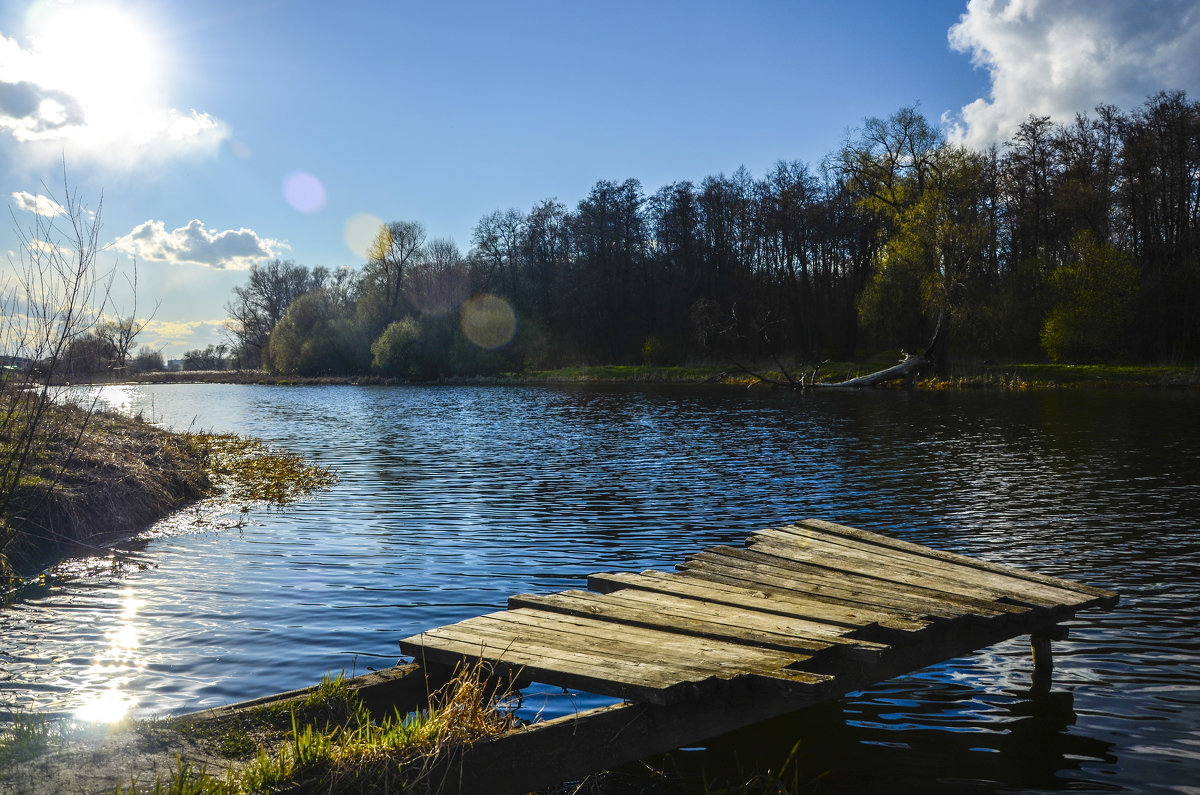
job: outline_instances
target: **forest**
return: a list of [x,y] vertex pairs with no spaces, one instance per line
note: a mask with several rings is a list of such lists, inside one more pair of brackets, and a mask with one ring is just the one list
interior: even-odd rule
[[954,144],[916,108],[903,108],[887,118],[868,118],[817,165],[781,161],[759,178],[746,170],[669,184],[648,195],[637,179],[598,181],[573,208],[552,197],[527,210],[499,209],[479,219],[465,254],[450,240],[430,237],[419,220],[384,223],[361,268],[309,266],[278,260],[253,268],[227,305],[229,348],[239,367],[309,375],[368,373],[422,379],[582,364],[625,363],[671,364],[733,356],[808,361],[923,348],[941,322],[945,333],[936,363],[1003,361],[1114,362],[1191,362],[1200,356],[1200,104],[1173,90],[1156,94],[1129,112],[1104,104],[1066,124],[1031,115],[1006,143],[981,153]]

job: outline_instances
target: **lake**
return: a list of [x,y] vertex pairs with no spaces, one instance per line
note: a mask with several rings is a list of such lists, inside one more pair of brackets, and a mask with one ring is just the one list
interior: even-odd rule
[[[100,387],[103,403],[171,426],[251,434],[337,469],[339,485],[283,509],[206,504],[165,521],[120,556],[77,563],[63,582],[0,612],[0,710],[35,710],[83,724],[188,711],[312,684],[326,672],[360,673],[396,664],[400,637],[504,607],[508,594],[583,588],[589,572],[667,568],[705,545],[740,542],[752,530],[815,516],[945,549],[1092,583],[1122,593],[1116,610],[1084,612],[1056,648],[1052,691],[1032,694],[1027,639],[1016,639],[654,762],[667,769],[729,781],[776,769],[795,751],[788,775],[809,791],[1200,791],[1200,393],[1159,391],[951,392],[834,392],[797,395],[729,388],[546,386],[514,387],[304,387],[165,385]],[[595,697],[543,688],[527,695],[527,711],[551,717],[606,702]]]

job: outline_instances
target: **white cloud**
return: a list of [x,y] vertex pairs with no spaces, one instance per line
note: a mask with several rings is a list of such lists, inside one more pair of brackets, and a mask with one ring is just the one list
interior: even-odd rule
[[990,97],[975,99],[952,118],[951,138],[969,146],[980,147],[1006,140],[1030,114],[1047,115],[1058,121],[1068,121],[1078,112],[1088,112],[1102,102],[1128,109],[1141,103],[1146,97],[1161,90],[1182,89],[1195,94],[1200,85],[1200,5],[1191,0],[969,0],[967,11],[948,32],[952,48],[970,54],[973,65],[987,69],[991,77]]
[[114,6],[43,3],[44,12],[29,17],[40,21],[30,29],[27,46],[0,31],[0,132],[20,144],[25,158],[59,160],[64,154],[93,159],[112,167],[126,168],[191,153],[214,154],[230,133],[227,124],[205,112],[172,108],[166,101],[164,49],[157,44],[150,24]]
[[192,321],[169,321],[152,319],[147,322],[138,340],[139,344],[147,344],[155,348],[167,346],[174,349],[201,347],[220,339],[224,328],[224,319],[215,319]]
[[139,225],[129,233],[113,241],[111,245],[114,249],[144,260],[177,264],[192,264],[218,269],[245,270],[262,261],[277,256],[277,252],[288,247],[284,242],[258,236],[253,230],[242,228],[237,230],[209,231],[200,220],[196,219],[182,227],[167,232],[164,221],[149,220]]
[[44,217],[52,217],[65,214],[66,210],[58,202],[47,196],[39,194],[35,195],[24,191],[12,193],[12,197],[16,202],[17,209],[27,212],[31,212]]

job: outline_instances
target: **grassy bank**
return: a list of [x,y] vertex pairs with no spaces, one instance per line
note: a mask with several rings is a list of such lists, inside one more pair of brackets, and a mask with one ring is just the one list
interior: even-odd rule
[[[141,529],[175,509],[214,490],[206,465],[206,453],[187,436],[169,433],[143,421],[105,412],[91,412],[74,405],[50,404],[32,432],[32,442],[22,470],[10,485],[0,542],[0,567],[13,572],[30,572],[57,558],[94,551],[116,538]],[[9,461],[19,440],[6,436],[0,437],[0,458]]]
[[[913,387],[927,390],[976,389],[1032,390],[1089,387],[1118,388],[1200,388],[1200,365],[1079,365],[1024,363],[992,364],[953,364],[946,375],[919,377]],[[730,364],[700,364],[688,366],[614,365],[584,365],[478,377],[445,379],[436,383],[469,385],[586,384],[755,385],[757,378]],[[138,383],[160,384],[183,383],[216,383],[273,385],[394,385],[407,383],[399,379],[374,376],[297,376],[248,371],[199,371],[148,373],[138,376]],[[841,381],[875,372],[896,363],[895,356],[881,355],[858,361],[826,362],[819,368],[816,379],[820,384]],[[786,378],[775,362],[749,366],[752,370],[773,379],[786,382]],[[794,378],[812,373],[812,365],[788,363],[789,371]]]
[[370,792],[429,793],[441,791],[442,776],[453,775],[452,763],[460,749],[478,739],[502,733],[516,725],[514,696],[487,678],[483,666],[475,665],[459,670],[449,683],[429,695],[427,705],[415,712],[373,715],[343,677],[327,678],[303,696],[256,706],[126,724],[98,741],[77,741],[36,719],[24,718],[0,733],[0,790],[48,794],[66,791],[101,791],[132,795],[227,795],[250,792],[341,793]]
[[[8,481],[3,514],[0,518],[0,570],[8,587],[60,558],[98,553],[115,541],[142,530],[160,518],[204,496],[223,492],[234,500],[284,502],[329,483],[333,476],[329,471],[308,465],[299,458],[270,450],[258,442],[234,436],[168,432],[140,419],[54,402],[46,407],[33,427],[19,473]],[[0,463],[13,464],[23,446],[17,431],[30,425],[11,421],[0,430]]]

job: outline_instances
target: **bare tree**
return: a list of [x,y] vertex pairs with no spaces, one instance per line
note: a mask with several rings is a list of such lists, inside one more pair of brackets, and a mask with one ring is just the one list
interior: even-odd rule
[[110,300],[111,274],[101,275],[96,267],[103,200],[92,212],[69,187],[64,166],[64,188],[61,202],[46,188],[61,211],[51,215],[36,214],[32,227],[23,227],[12,215],[21,250],[10,266],[15,274],[3,287],[0,320],[0,342],[8,353],[8,360],[28,364],[0,375],[0,498],[0,571],[7,567],[7,554],[16,536],[13,524],[35,510],[57,484],[57,477],[37,488],[41,498],[22,500],[20,506],[15,499],[38,439],[51,434],[76,440],[59,468],[60,477],[87,427],[91,409],[83,414],[83,420],[70,420],[73,415],[50,411],[56,396],[51,385],[71,345],[91,336]]
[[483,217],[476,226],[472,236],[472,257],[485,265],[486,271],[484,282],[489,288],[502,290],[512,299],[518,298],[518,264],[526,217],[517,209],[511,208],[504,211],[497,210]]
[[251,268],[247,285],[234,288],[235,299],[225,305],[228,316],[225,327],[233,348],[242,366],[257,367],[262,364],[262,352],[274,328],[293,301],[328,280],[330,276],[326,269],[318,269],[320,273],[310,272],[307,267],[276,259],[264,265]]
[[396,221],[384,224],[368,252],[369,260],[365,269],[365,276],[381,293],[386,322],[397,321],[404,312],[404,280],[409,269],[418,263],[424,255],[426,232],[422,224],[411,221]]

